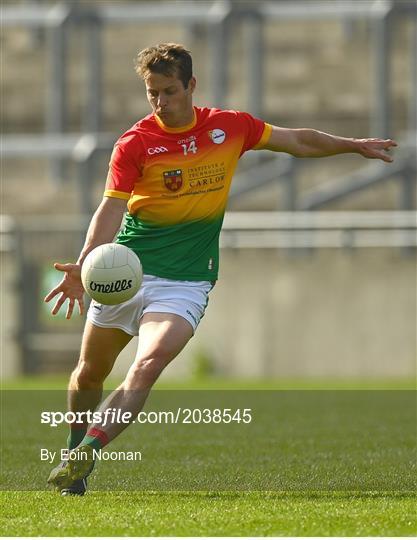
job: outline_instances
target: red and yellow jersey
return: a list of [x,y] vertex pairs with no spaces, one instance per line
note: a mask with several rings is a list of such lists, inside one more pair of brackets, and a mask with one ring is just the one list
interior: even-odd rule
[[112,155],[104,196],[126,199],[129,205],[124,228],[119,235],[117,241],[133,249],[141,259],[145,273],[171,279],[190,280],[216,280],[218,271],[218,240],[226,206],[232,178],[239,158],[246,150],[263,148],[269,139],[272,127],[246,113],[194,107],[194,119],[189,125],[179,128],[171,128],[164,125],[160,118],[152,114],[139,121],[116,142]]

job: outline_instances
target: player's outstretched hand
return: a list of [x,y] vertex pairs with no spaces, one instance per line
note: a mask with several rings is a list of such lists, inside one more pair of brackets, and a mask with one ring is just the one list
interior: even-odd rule
[[390,163],[393,161],[393,157],[388,153],[392,148],[398,146],[396,142],[390,139],[385,139],[371,138],[369,139],[357,139],[358,147],[358,152],[364,157],[370,159],[380,159],[386,162]]
[[84,311],[84,298],[83,300],[84,289],[81,280],[81,265],[66,263],[68,264],[55,263],[54,266],[55,269],[66,273],[59,285],[50,291],[43,301],[48,302],[53,298],[60,294],[51,312],[54,316],[58,313],[61,307],[68,298],[69,302],[65,318],[70,319],[72,315],[75,303],[77,300],[80,316]]

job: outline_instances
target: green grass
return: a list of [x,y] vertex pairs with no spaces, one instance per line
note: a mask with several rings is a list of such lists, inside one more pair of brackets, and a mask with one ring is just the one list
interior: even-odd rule
[[[192,394],[196,406],[205,401],[231,399],[224,389],[251,388],[253,393],[233,393],[238,404],[251,398],[256,420],[245,432],[242,426],[177,426],[169,428],[152,425],[132,426],[112,443],[112,449],[140,449],[146,458],[140,463],[101,463],[90,479],[90,490],[83,498],[61,498],[57,493],[41,490],[51,466],[38,460],[36,452],[40,444],[55,449],[62,445],[66,434],[66,425],[54,429],[39,425],[39,406],[49,406],[48,410],[62,410],[57,403],[65,403],[64,394],[45,390],[65,387],[65,378],[23,378],[6,386],[22,391],[3,394],[2,475],[6,490],[0,493],[0,526],[4,536],[414,536],[417,532],[415,489],[415,397],[408,390],[414,386],[413,381],[285,381],[253,382],[208,380],[190,383],[160,383],[159,389],[174,388],[174,392],[160,392],[162,410],[188,395],[181,390],[191,387],[202,391]],[[358,392],[303,392],[323,388],[344,390],[355,388]],[[270,391],[276,388],[287,391],[279,394]],[[365,391],[384,388],[386,392]],[[300,392],[286,392],[296,387]],[[280,487],[273,490],[278,478]]]
[[0,500],[3,514],[0,525],[4,535],[11,536],[201,536],[413,536],[416,532],[416,519],[415,500],[411,496],[379,495],[364,495],[358,496],[342,494],[320,495],[307,495],[256,493],[154,493],[120,492],[113,493],[91,492],[83,498],[74,499],[60,498],[53,493],[35,492],[1,493]]
[[[212,378],[177,380],[179,379],[161,379],[156,383],[155,388],[176,390],[191,389],[212,390],[216,389],[223,390],[227,389],[234,390],[246,389],[251,390],[370,390],[412,390],[416,388],[416,382],[414,378],[402,378],[388,379],[384,378],[370,379],[345,378],[341,379],[317,378],[299,379],[250,379],[222,378],[212,377]],[[66,389],[68,382],[68,376],[60,375],[39,376],[33,375],[0,381],[0,385],[3,390],[26,390],[30,389],[59,390]],[[105,388],[113,390],[122,380],[109,378],[105,382]]]

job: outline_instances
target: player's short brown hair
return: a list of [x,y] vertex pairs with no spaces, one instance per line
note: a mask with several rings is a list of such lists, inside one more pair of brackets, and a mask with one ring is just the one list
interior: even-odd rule
[[136,73],[144,79],[149,72],[162,74],[166,76],[173,76],[177,74],[179,79],[183,82],[184,88],[188,87],[189,82],[192,77],[192,59],[189,51],[182,45],[174,43],[161,43],[155,46],[146,48],[139,53],[136,59],[135,68]]

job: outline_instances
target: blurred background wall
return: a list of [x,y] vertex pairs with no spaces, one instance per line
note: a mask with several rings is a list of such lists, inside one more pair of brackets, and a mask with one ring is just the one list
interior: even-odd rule
[[[400,142],[394,165],[371,164],[352,154],[317,160],[302,160],[261,152],[250,152],[243,159],[235,179],[229,210],[246,218],[241,226],[225,230],[220,278],[199,331],[186,350],[167,371],[167,376],[185,377],[194,372],[246,377],[408,377],[415,373],[416,343],[415,202],[416,94],[416,3],[412,1],[238,2],[115,2],[87,1],[57,2],[36,0],[23,2],[3,2],[1,25],[2,58],[1,281],[2,377],[26,373],[67,372],[76,361],[83,320],[52,319],[41,299],[58,278],[50,267],[54,260],[73,260],[80,247],[89,215],[101,199],[111,147],[119,135],[149,111],[142,85],[133,70],[133,61],[139,50],[161,41],[183,42],[192,52],[198,85],[194,103],[246,110],[273,124],[289,127],[310,127],[350,137],[389,136]],[[279,225],[266,242],[261,225],[254,240],[245,233],[253,212],[285,212],[289,220],[283,240]],[[305,227],[300,230],[293,218],[296,213],[322,214],[319,230],[307,215]],[[114,368],[116,374],[124,373],[134,353],[133,343]],[[378,225],[357,225],[358,213],[378,217]],[[323,241],[322,233],[329,230],[329,211],[337,222],[331,227],[337,238]]]

